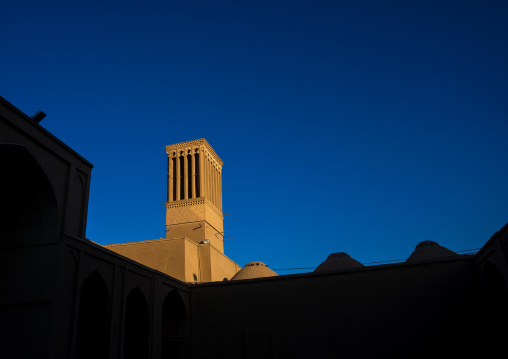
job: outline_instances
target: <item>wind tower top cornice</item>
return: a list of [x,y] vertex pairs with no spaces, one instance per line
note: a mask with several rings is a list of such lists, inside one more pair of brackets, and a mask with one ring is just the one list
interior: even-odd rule
[[208,152],[212,155],[219,165],[222,166],[224,163],[204,137],[199,139],[178,143],[165,146],[168,156],[171,156],[171,152],[177,150],[183,149],[191,147],[197,147],[204,146]]

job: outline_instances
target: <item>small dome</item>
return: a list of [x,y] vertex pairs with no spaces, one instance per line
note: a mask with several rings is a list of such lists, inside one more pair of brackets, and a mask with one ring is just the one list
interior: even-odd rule
[[246,264],[242,269],[231,278],[231,280],[237,280],[257,278],[267,277],[278,276],[278,274],[269,268],[264,262],[255,261]]
[[430,260],[440,258],[448,257],[457,255],[458,254],[444,247],[440,246],[437,242],[428,240],[427,241],[423,241],[418,244],[413,252],[406,261],[406,263],[418,262]]
[[333,253],[329,255],[327,259],[318,266],[314,271],[314,273],[318,273],[333,272],[355,268],[364,267],[364,265],[352,258],[346,253],[342,252],[338,253]]

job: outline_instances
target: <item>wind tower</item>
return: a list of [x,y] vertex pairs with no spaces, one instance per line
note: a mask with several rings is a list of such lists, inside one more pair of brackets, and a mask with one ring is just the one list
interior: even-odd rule
[[185,237],[198,244],[208,239],[212,246],[222,253],[224,252],[223,243],[224,232],[223,227],[221,174],[223,162],[204,138],[165,146],[168,157],[168,181],[166,211],[166,238]]
[[168,158],[166,217],[166,238],[107,245],[106,248],[173,277],[185,282],[198,283],[229,280],[242,268],[224,254],[223,239],[224,235],[223,224],[221,176],[223,162],[204,138],[165,146]]

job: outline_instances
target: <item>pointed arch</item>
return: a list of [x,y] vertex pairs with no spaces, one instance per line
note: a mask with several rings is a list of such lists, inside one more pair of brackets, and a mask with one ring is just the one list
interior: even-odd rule
[[128,359],[149,359],[150,341],[150,322],[148,302],[139,287],[137,287],[128,294],[126,301],[126,305],[124,327],[124,335],[123,358]]
[[162,308],[162,329],[161,348],[162,358],[183,358],[187,357],[189,341],[189,319],[185,305],[180,295],[176,289],[174,289],[165,298]]
[[2,163],[2,174],[0,178],[0,188],[2,200],[0,202],[0,247],[10,247],[55,242],[59,240],[59,210],[57,200],[51,184],[39,163],[29,151],[22,145],[6,144],[0,144],[0,163]]
[[110,298],[108,289],[105,282],[99,273],[96,271],[89,275],[82,285],[81,289],[75,352],[75,358],[79,359],[90,358],[105,359],[109,357],[110,341]]

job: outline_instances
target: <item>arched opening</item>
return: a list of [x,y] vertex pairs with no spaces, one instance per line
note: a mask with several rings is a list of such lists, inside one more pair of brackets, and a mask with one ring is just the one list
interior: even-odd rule
[[75,356],[76,359],[89,358],[105,359],[109,357],[110,339],[110,306],[109,293],[106,284],[100,275],[96,271],[83,282],[81,291],[79,308]]
[[200,180],[200,176],[202,175],[200,172],[200,158],[198,153],[196,153],[194,154],[195,158],[194,162],[195,168],[195,183],[196,189],[195,198],[199,198],[201,195]]
[[0,247],[4,248],[53,242],[57,242],[59,237],[59,215],[58,204],[52,187],[45,173],[37,161],[24,146],[3,144],[0,147],[0,162],[2,166],[2,173],[0,180],[1,199],[0,204]]
[[180,175],[179,179],[180,187],[179,199],[181,200],[185,198],[185,184],[184,186],[185,180],[185,175],[186,177],[185,171],[185,167],[184,162],[185,158],[183,155],[179,157],[179,161]]
[[173,290],[167,295],[162,308],[162,333],[161,348],[162,358],[184,358],[188,357],[189,336],[189,323],[186,309],[182,299],[177,290]]
[[192,156],[193,155],[189,154],[186,156],[187,166],[187,171],[186,175],[187,181],[188,192],[187,194],[189,199],[194,197],[192,196],[195,195],[192,190],[193,189],[192,184]]
[[126,359],[142,359],[149,358],[150,336],[150,324],[148,304],[141,290],[137,286],[128,296],[126,302],[124,336],[124,344],[123,357]]
[[172,185],[173,191],[172,196],[172,201],[177,201],[178,197],[177,196],[177,164],[176,159],[174,156],[171,160],[172,162]]

